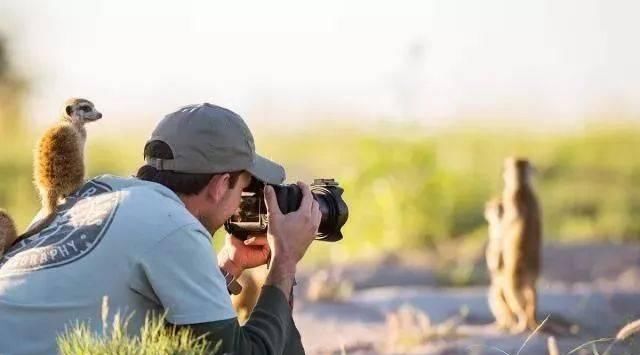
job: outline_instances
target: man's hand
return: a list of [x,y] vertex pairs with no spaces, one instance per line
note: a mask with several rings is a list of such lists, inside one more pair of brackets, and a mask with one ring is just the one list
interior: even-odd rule
[[313,240],[320,224],[321,216],[318,203],[314,199],[308,186],[301,182],[297,182],[303,193],[302,201],[298,210],[287,214],[281,214],[274,191],[271,186],[266,186],[264,190],[268,214],[268,231],[267,238],[272,253],[270,269],[265,285],[273,285],[280,288],[288,299],[293,283],[297,263],[304,255],[307,249]]
[[225,244],[218,255],[219,266],[226,271],[237,277],[241,274],[243,270],[266,264],[269,258],[270,250],[266,235],[256,235],[244,241],[227,234],[225,238]]

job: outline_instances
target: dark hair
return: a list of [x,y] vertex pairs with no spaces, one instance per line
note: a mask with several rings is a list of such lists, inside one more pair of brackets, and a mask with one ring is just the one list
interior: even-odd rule
[[[185,173],[166,170],[158,170],[154,167],[147,165],[143,165],[137,172],[136,177],[142,180],[158,183],[168,188],[176,193],[186,195],[195,195],[201,192],[216,174],[196,173]],[[156,140],[148,143],[144,149],[144,158],[148,157],[160,159],[174,159],[173,150],[164,142]],[[237,172],[228,172],[230,175],[230,183],[232,189],[236,184],[242,172]]]

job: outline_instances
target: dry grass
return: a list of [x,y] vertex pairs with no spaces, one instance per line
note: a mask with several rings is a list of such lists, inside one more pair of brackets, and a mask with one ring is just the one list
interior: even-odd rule
[[557,344],[555,337],[551,336],[549,337],[548,338],[548,343],[549,355],[560,355],[560,351]]
[[617,341],[622,341],[639,332],[640,330],[640,320],[637,320],[630,323],[625,326],[617,333],[616,338]]
[[401,353],[431,342],[446,340],[454,340],[466,336],[459,331],[459,325],[463,322],[467,315],[464,310],[457,315],[439,324],[433,324],[427,314],[409,304],[405,304],[396,311],[392,312],[387,315],[387,327],[388,331],[386,349],[389,353]]
[[640,319],[629,323],[623,327],[619,330],[616,336],[609,345],[604,352],[603,355],[608,355],[613,348],[618,344],[627,340],[640,331]]

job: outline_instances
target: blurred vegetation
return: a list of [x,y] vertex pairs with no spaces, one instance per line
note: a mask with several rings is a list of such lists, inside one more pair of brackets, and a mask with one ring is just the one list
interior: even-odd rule
[[10,132],[15,135],[23,132],[23,111],[21,110],[23,106],[23,99],[25,96],[28,88],[26,79],[22,78],[14,69],[11,64],[7,43],[4,37],[0,33],[0,132]]
[[[531,158],[537,169],[535,183],[543,209],[546,240],[566,241],[592,239],[615,241],[640,239],[640,190],[636,186],[640,178],[640,127],[632,124],[617,125],[606,121],[577,132],[547,135],[510,131],[468,131],[462,128],[427,135],[423,130],[407,127],[390,127],[365,131],[345,126],[324,132],[313,128],[288,135],[268,134],[256,129],[258,149],[286,166],[289,181],[301,180],[310,181],[314,177],[335,177],[345,189],[344,196],[350,207],[350,218],[344,229],[345,240],[338,243],[314,243],[312,261],[342,261],[355,256],[372,256],[385,251],[423,247],[436,249],[444,240],[476,245],[485,238],[486,224],[483,218],[484,202],[501,190],[501,168],[504,157],[515,154]],[[35,139],[18,139],[6,135],[0,138],[3,148],[0,154],[0,205],[12,213],[21,227],[25,226],[38,209],[37,196],[31,184],[31,147]],[[88,152],[89,177],[104,173],[133,175],[141,163],[141,151],[148,132],[124,137],[102,138],[90,137]]]
[[640,239],[640,189],[636,188],[640,177],[640,162],[636,158],[640,152],[640,126],[603,120],[600,124],[589,125],[580,132],[549,134],[529,134],[525,131],[467,130],[462,127],[430,136],[419,129],[392,127],[361,134],[354,130],[340,131],[324,134],[311,133],[271,140],[274,144],[266,144],[273,156],[285,162],[288,169],[305,177],[321,174],[336,177],[345,188],[345,197],[350,207],[350,219],[345,229],[345,242],[330,248],[334,257],[340,258],[336,248],[344,252],[344,256],[360,253],[368,254],[390,249],[422,247],[434,247],[442,241],[470,242],[474,239],[485,238],[486,226],[483,216],[484,202],[502,189],[501,170],[503,158],[512,154],[530,158],[537,168],[535,183],[543,209],[546,240],[603,239],[613,241]]

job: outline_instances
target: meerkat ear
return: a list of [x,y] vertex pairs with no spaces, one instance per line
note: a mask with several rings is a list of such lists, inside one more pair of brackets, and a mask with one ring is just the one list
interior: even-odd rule
[[72,108],[73,109],[71,105],[67,105],[65,109],[65,113],[66,112],[68,116],[71,116],[72,112]]

